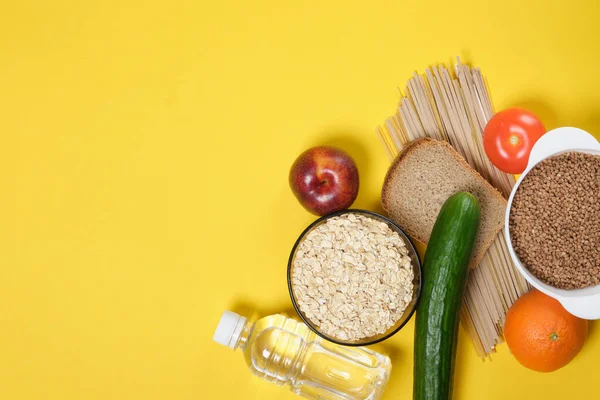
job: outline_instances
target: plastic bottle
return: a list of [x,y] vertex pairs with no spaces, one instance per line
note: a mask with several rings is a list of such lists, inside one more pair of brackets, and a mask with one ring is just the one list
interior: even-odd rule
[[241,349],[247,364],[253,373],[263,379],[281,386],[288,385],[293,392],[310,399],[327,400],[374,400],[380,398],[385,388],[391,371],[391,362],[389,358],[363,347],[347,347],[334,344],[317,336],[304,324],[281,315],[274,315],[263,318],[254,323],[246,318],[230,311],[225,311],[216,330],[213,338],[216,342],[234,349]]

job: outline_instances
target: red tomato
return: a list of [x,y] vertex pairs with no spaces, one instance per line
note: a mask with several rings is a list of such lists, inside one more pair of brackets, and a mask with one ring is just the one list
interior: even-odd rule
[[540,120],[533,114],[527,110],[515,108],[511,108],[500,112],[494,115],[489,121],[484,130],[483,142],[486,153],[491,162],[499,169],[507,173],[516,174],[522,173],[526,168],[531,150],[533,146],[536,142],[546,131]]

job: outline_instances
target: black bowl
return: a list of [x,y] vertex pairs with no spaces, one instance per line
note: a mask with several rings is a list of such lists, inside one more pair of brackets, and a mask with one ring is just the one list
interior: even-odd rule
[[[321,337],[334,343],[347,346],[364,346],[374,344],[389,338],[398,332],[408,322],[415,311],[421,291],[421,263],[417,252],[411,240],[399,226],[389,219],[376,213],[369,211],[357,209],[349,209],[340,211],[321,217],[308,226],[299,237],[294,245],[289,258],[288,264],[287,275],[288,287],[291,300],[296,311],[304,323],[314,332]],[[296,251],[299,245],[307,234],[320,225],[324,223],[330,218],[345,214],[360,214],[387,223],[392,230],[398,233],[405,242],[414,272],[413,287],[413,295],[411,301],[401,316],[395,324],[383,333],[358,340],[344,340],[328,336],[319,330],[305,315],[300,309],[298,305],[294,294],[292,280],[292,272]]]

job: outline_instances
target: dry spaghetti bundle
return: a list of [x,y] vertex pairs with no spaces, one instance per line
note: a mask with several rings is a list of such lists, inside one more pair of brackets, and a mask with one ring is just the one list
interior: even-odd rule
[[[482,141],[483,128],[494,113],[493,107],[485,81],[479,69],[462,64],[458,58],[453,75],[445,66],[436,66],[426,69],[425,75],[414,74],[404,91],[400,91],[401,99],[397,112],[385,121],[384,125],[377,128],[377,133],[391,161],[407,143],[418,138],[427,137],[447,141],[464,157],[466,161],[505,196],[509,195],[514,183],[514,177],[500,171],[491,164],[485,154]],[[477,268],[473,269],[470,273],[460,319],[473,340],[478,354],[482,357],[488,356],[502,339],[502,329],[508,308],[524,293],[529,289],[527,282],[516,270],[510,258],[504,236],[499,232]]]

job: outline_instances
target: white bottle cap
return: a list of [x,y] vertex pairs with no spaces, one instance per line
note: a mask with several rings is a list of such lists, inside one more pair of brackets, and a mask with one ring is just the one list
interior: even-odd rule
[[230,311],[224,311],[224,312],[216,329],[213,338],[214,341],[222,345],[235,349],[237,343],[243,328],[246,322],[247,318]]

